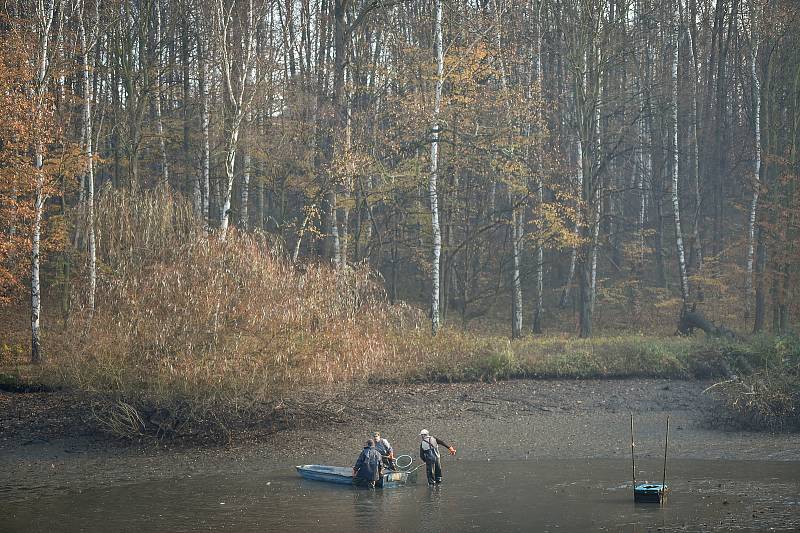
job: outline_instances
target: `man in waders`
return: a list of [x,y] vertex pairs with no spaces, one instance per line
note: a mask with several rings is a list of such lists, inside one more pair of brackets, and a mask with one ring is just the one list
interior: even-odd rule
[[394,451],[391,445],[387,439],[381,437],[380,432],[376,431],[373,434],[373,438],[376,450],[381,454],[384,466],[391,470],[396,470]]
[[420,458],[426,465],[427,480],[429,485],[440,484],[442,481],[441,459],[438,447],[440,445],[446,447],[451,455],[456,455],[456,449],[440,438],[431,436],[427,430],[423,429],[420,433],[421,440],[420,449]]
[[353,483],[359,485],[364,485],[374,489],[377,482],[381,480],[383,468],[381,454],[376,450],[374,441],[370,439],[366,443],[353,468]]

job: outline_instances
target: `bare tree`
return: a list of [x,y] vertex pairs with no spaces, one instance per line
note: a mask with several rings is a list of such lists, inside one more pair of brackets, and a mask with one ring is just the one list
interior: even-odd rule
[[[45,145],[40,130],[34,140],[34,164],[35,178],[34,221],[32,235],[30,295],[31,293],[31,360],[33,364],[43,363],[44,358],[41,349],[40,319],[41,315],[40,256],[41,225],[44,206],[46,199],[44,161]],[[62,10],[56,4],[56,0],[41,0],[36,3],[36,25],[38,32],[38,38],[36,54],[37,70],[33,88],[37,117],[40,122],[45,122],[49,105],[46,100],[47,92],[47,83],[50,55],[50,34],[56,12]]]
[[757,60],[759,44],[757,2],[750,1],[750,70],[752,101],[752,120],[754,136],[753,140],[754,154],[753,167],[751,182],[753,189],[747,224],[747,254],[745,286],[745,304],[744,309],[745,321],[750,319],[753,294],[753,272],[756,236],[756,221],[761,182],[760,178],[762,157],[760,116],[761,100],[761,91],[759,78],[757,70]]
[[92,105],[94,97],[89,75],[93,60],[92,50],[96,44],[97,34],[97,26],[99,22],[99,0],[95,1],[93,22],[91,29],[87,33],[86,20],[86,1],[82,0],[77,8],[82,60],[83,114],[83,130],[85,163],[86,209],[86,221],[88,238],[89,280],[88,306],[90,313],[94,313],[95,305],[96,281],[96,245],[94,203],[94,180],[93,124]]
[[[678,67],[679,33],[680,27],[678,17],[679,10],[677,5],[673,5],[670,31],[671,61],[670,73],[671,83],[671,156],[671,167],[672,175],[671,192],[676,241],[677,256],[679,271],[681,293],[684,311],[688,308],[689,300],[689,289],[681,223],[679,199],[679,162],[678,111]],[[676,4],[682,0],[676,0]]]
[[224,136],[225,148],[225,160],[224,167],[226,180],[222,192],[219,226],[223,236],[227,231],[230,219],[231,199],[235,175],[235,164],[242,124],[249,111],[256,92],[256,86],[252,73],[258,59],[256,51],[256,35],[260,15],[267,4],[254,5],[254,0],[213,0],[213,17],[215,32],[218,66],[222,73],[223,95],[225,114]]
[[435,17],[434,36],[436,60],[437,64],[434,103],[431,132],[431,156],[429,182],[429,197],[432,220],[431,224],[433,237],[432,250],[431,277],[432,284],[431,293],[431,315],[432,332],[435,336],[440,328],[440,292],[439,288],[440,274],[440,264],[442,240],[439,222],[438,192],[437,188],[439,157],[439,139],[440,125],[439,116],[441,105],[444,76],[444,58],[442,32],[442,0],[435,0]]

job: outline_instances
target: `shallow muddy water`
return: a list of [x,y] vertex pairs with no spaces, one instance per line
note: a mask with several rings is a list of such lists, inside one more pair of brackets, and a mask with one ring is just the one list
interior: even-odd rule
[[[659,531],[795,531],[800,530],[800,462],[764,462],[696,460],[675,460],[668,463],[667,484],[673,489],[665,504],[634,504],[631,493],[631,462],[619,459],[569,460],[529,460],[517,461],[445,461],[445,484],[429,489],[422,474],[416,484],[389,490],[367,490],[299,479],[292,468],[271,471],[253,464],[246,475],[214,476],[193,475],[161,482],[119,482],[88,490],[46,486],[16,491],[13,486],[0,489],[0,531],[309,531],[367,531],[379,527],[381,531],[615,531],[634,532]],[[637,480],[661,481],[662,464],[655,458],[637,462]]]

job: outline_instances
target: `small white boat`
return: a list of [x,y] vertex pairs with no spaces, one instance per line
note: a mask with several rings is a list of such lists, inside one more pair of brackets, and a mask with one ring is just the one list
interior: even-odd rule
[[[354,484],[354,479],[352,475],[352,468],[324,465],[297,465],[296,469],[299,475],[306,479],[325,482],[350,485]],[[376,486],[382,488],[395,488],[405,485],[409,479],[409,472],[403,471],[385,471]]]

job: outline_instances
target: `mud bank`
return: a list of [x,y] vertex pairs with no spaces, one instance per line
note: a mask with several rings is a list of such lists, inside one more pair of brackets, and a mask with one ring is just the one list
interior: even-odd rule
[[800,461],[797,435],[747,432],[728,427],[714,399],[703,392],[711,382],[632,379],[628,380],[536,380],[459,384],[383,385],[355,390],[323,400],[338,403],[333,416],[306,420],[296,419],[292,428],[276,431],[255,424],[246,430],[234,431],[225,445],[204,445],[197,442],[117,441],[104,436],[91,421],[91,406],[66,392],[0,393],[0,491],[9,496],[46,485],[71,490],[200,474],[232,474],[305,463],[350,464],[372,430],[380,430],[393,444],[398,453],[416,454],[419,430],[425,428],[458,447],[458,455],[445,462],[537,459],[620,458],[629,456],[629,413],[636,416],[637,455],[645,460],[663,455],[663,431],[667,414],[671,424],[670,457],[677,459],[715,459],[755,461]]

